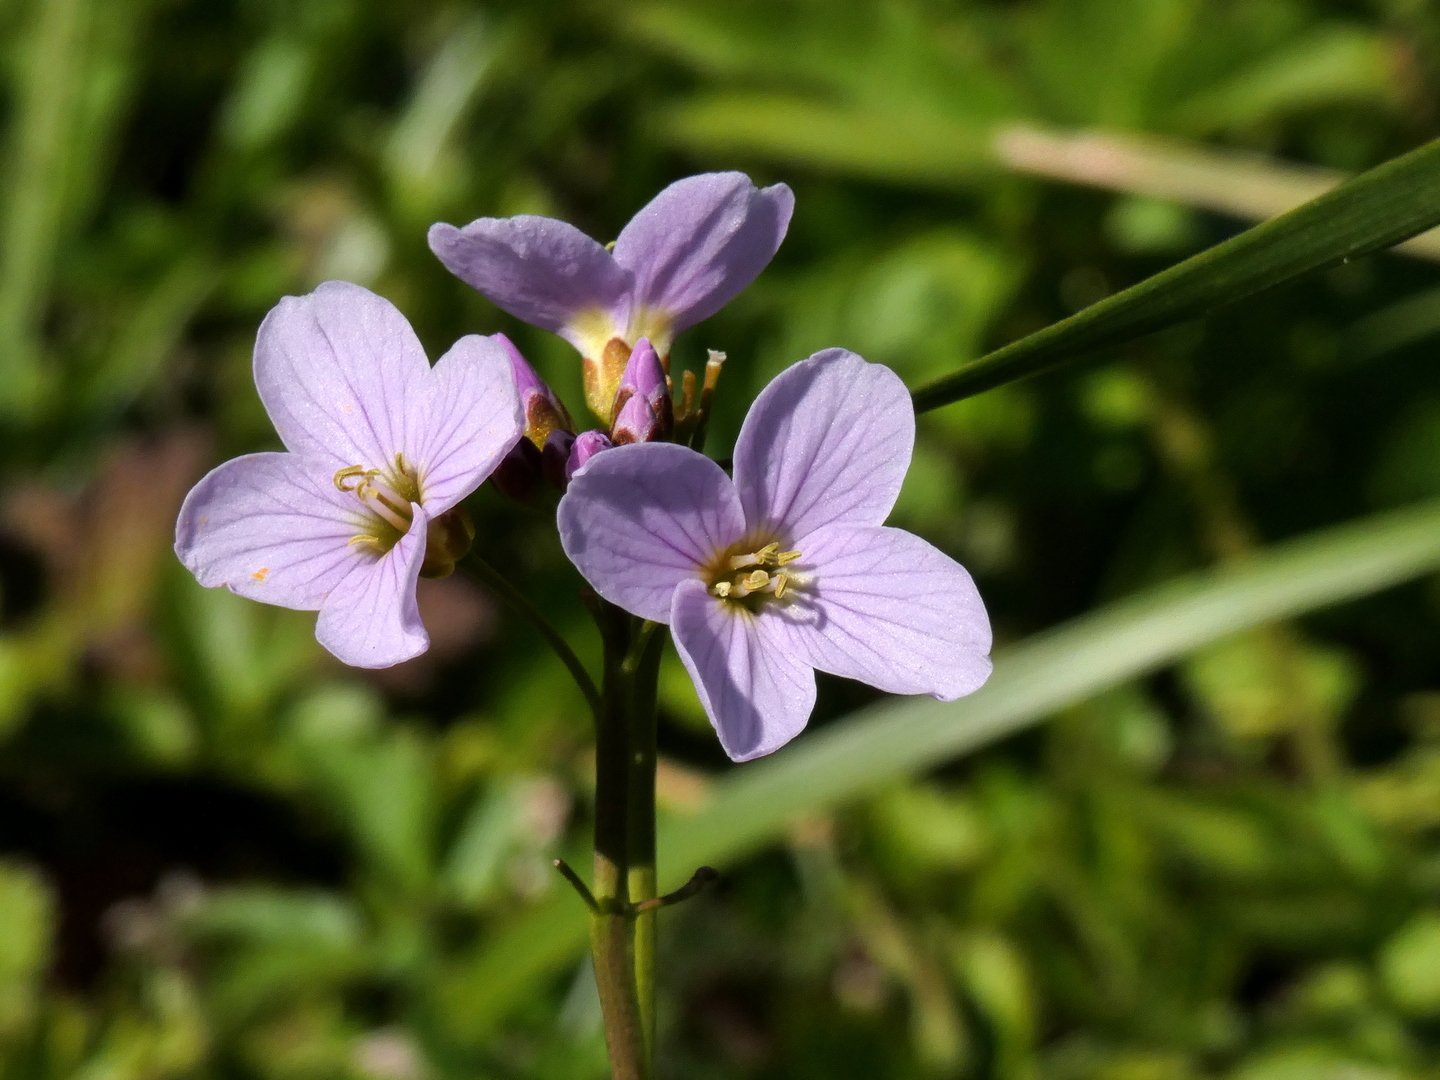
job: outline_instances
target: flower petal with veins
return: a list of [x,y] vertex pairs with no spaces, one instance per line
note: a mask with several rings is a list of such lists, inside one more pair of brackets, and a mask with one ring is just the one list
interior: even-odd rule
[[893,693],[928,693],[946,700],[978,690],[990,675],[988,615],[969,575],[958,563],[919,537],[882,524],[897,498],[914,443],[914,417],[908,393],[893,371],[833,348],[790,367],[764,389],[746,417],[737,443],[733,482],[710,460],[684,447],[659,442],[622,446],[599,453],[576,473],[558,510],[565,552],[600,596],[641,617],[669,624],[678,651],[727,754],[739,762],[772,752],[803,729],[815,701],[814,670],[855,678]]
[[[328,281],[306,296],[284,298],[259,328],[255,362],[257,388],[289,452],[250,454],[216,467],[189,492],[177,520],[175,550],[203,586],[224,586],[246,597],[286,607],[320,611],[316,637],[339,658],[356,666],[385,667],[417,655],[429,644],[415,606],[416,579],[425,563],[428,526],[482,483],[524,430],[510,359],[500,344],[490,338],[464,337],[432,368],[408,323],[392,304],[358,286]],[[452,528],[440,536],[469,536]],[[457,551],[445,550],[447,569]]]

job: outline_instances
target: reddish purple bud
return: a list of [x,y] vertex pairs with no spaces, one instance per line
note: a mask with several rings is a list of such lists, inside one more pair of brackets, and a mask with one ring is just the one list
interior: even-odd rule
[[642,338],[631,353],[616,394],[611,435],[616,445],[667,439],[674,430],[674,411],[666,372],[649,340]]
[[495,487],[505,495],[520,502],[527,502],[533,496],[542,474],[542,455],[528,436],[522,435],[489,477]]
[[573,431],[573,422],[564,405],[536,372],[510,340],[501,332],[491,337],[502,346],[510,360],[525,419],[525,435],[537,450],[543,447],[550,433],[555,430]]
[[546,480],[560,491],[565,490],[568,482],[567,465],[576,437],[573,433],[557,429],[550,433],[541,452],[543,474]]
[[581,467],[593,456],[603,450],[609,449],[614,445],[606,433],[597,429],[581,433],[574,440],[565,468],[565,477],[568,482]]

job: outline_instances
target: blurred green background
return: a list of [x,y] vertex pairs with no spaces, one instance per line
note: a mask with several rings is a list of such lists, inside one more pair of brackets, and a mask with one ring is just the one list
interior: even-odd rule
[[[1071,312],[1432,136],[1440,123],[1440,12],[1427,0],[1025,0],[1021,2],[766,0],[492,4],[250,0],[0,0],[0,1076],[17,1080],[599,1078],[606,1073],[594,991],[575,936],[583,913],[548,867],[556,852],[585,858],[591,741],[582,703],[531,630],[465,580],[423,584],[432,653],[388,673],[345,671],[313,643],[313,619],[200,589],[170,555],[173,521],[186,488],[223,457],[275,445],[248,374],[255,327],[276,299],[332,277],[364,282],[398,303],[435,356],[461,333],[506,330],[578,410],[578,366],[567,345],[516,324],[444,272],[424,245],[429,223],[525,212],[552,213],[608,238],[663,184],[698,170],[736,168],[795,188],[795,223],[774,265],[732,306],[676,343],[675,363],[697,368],[709,346],[730,354],[711,448],[723,453],[753,393],[787,363],[839,343],[921,382]],[[747,825],[743,799],[716,828],[736,830],[721,884],[662,918],[662,1077],[1364,1080],[1440,1076],[1440,581],[1433,577],[1207,644],[1139,681],[1118,681],[1020,736],[763,827]],[[927,414],[897,520],[958,556],[977,576],[1002,643],[1013,643],[1199,568],[1250,561],[1271,543],[1440,494],[1440,251],[1426,243],[1319,274],[1078,367]],[[485,490],[475,500],[481,550],[532,589],[589,659],[598,654],[545,506],[518,507]],[[738,771],[725,762],[673,657],[662,679],[660,809],[682,824]],[[869,691],[825,678],[813,728],[841,728]],[[667,878],[684,878],[683,852],[660,852]]]

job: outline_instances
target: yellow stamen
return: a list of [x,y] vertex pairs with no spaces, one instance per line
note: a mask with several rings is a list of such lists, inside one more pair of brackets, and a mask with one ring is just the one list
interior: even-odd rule
[[388,545],[378,537],[370,534],[359,534],[349,539],[348,544],[357,547],[367,549],[373,554],[381,557],[388,551]]
[[742,579],[735,583],[732,595],[742,597],[764,590],[770,582],[769,574],[760,568],[748,574]]
[[[360,465],[353,465],[339,470],[334,474],[333,481],[337,489],[346,492],[356,492],[364,486],[369,478],[379,474],[377,469],[367,469]],[[358,481],[354,486],[347,486],[350,480]]]
[[676,412],[676,419],[679,420],[694,415],[696,404],[696,379],[694,371],[686,370],[683,374],[681,399]]
[[409,515],[409,505],[408,501],[383,484],[367,479],[356,490],[356,494],[364,501],[373,501],[377,502],[397,515],[402,516]]
[[770,541],[750,551],[742,551],[738,554],[718,554],[709,567],[709,592],[716,597],[754,612],[770,599],[790,601],[808,580],[777,569],[802,557],[799,550],[781,551],[781,541]]
[[738,570],[753,566],[765,566],[777,561],[778,543],[773,542],[752,553],[733,556],[728,560],[730,568]]

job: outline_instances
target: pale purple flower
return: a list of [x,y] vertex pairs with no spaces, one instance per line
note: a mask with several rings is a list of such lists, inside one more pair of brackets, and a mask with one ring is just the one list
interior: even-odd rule
[[564,551],[601,597],[634,614],[670,626],[677,649],[726,752],[737,762],[773,752],[803,729],[816,699],[813,669],[857,679],[891,693],[927,693],[946,701],[975,691],[989,676],[990,627],[982,601],[966,569],[931,545],[908,532],[882,525],[899,493],[914,443],[914,415],[907,390],[893,371],[836,348],[794,365],[769,384],[751,407],[735,447],[733,481],[715,462],[680,445],[655,442],[618,447],[595,456],[575,474],[557,512]]
[[511,315],[558,334],[574,345],[585,359],[586,401],[607,425],[618,379],[635,343],[646,337],[665,358],[675,335],[715,313],[751,282],[771,260],[786,232],[793,208],[793,194],[784,183],[758,190],[741,172],[696,175],[669,185],[630,220],[610,250],[565,222],[533,215],[479,219],[462,228],[438,223],[428,232],[431,249],[449,270]]
[[386,667],[411,658],[429,646],[416,604],[416,581],[422,572],[442,576],[469,544],[470,526],[457,505],[487,477],[524,430],[520,404],[506,350],[494,340],[472,335],[459,340],[432,369],[409,323],[388,301],[356,285],[328,281],[306,296],[283,298],[260,325],[253,362],[258,392],[287,452],[254,453],[230,461],[209,472],[186,497],[177,522],[176,552],[203,586],[224,586],[246,597],[289,608],[319,611],[316,636],[338,659],[359,667]]

